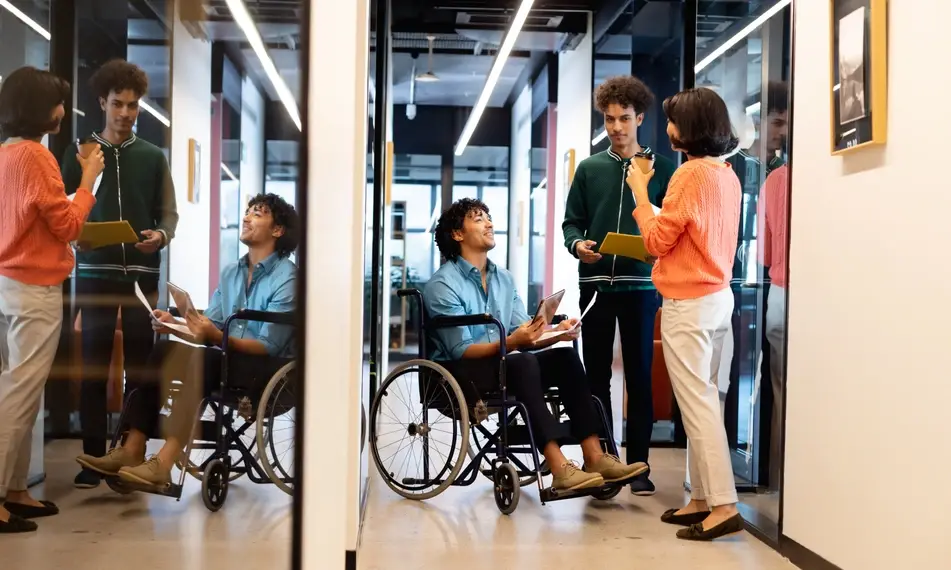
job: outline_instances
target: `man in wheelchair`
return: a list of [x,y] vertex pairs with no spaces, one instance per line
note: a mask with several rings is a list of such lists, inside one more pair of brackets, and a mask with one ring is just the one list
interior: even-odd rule
[[[135,390],[126,402],[127,435],[122,445],[112,449],[103,457],[80,455],[76,460],[83,468],[104,476],[118,476],[121,480],[139,485],[162,486],[171,483],[171,471],[190,438],[201,400],[219,389],[221,383],[223,328],[227,317],[242,309],[282,313],[294,310],[296,267],[288,258],[299,242],[299,222],[295,209],[276,194],[261,194],[251,199],[243,219],[240,241],[248,247],[248,254],[223,270],[219,283],[203,315],[191,310],[184,316],[190,335],[165,326],[176,321],[170,313],[155,310],[152,327],[157,333],[173,335],[190,344],[169,340],[157,343],[142,377],[128,379],[129,388]],[[229,384],[251,388],[268,378],[293,352],[293,330],[287,325],[253,322],[234,322],[229,331]],[[164,429],[165,443],[158,454],[146,460],[145,456],[147,439],[156,435],[164,397],[174,380],[181,382]]]
[[[535,353],[527,352],[577,338],[578,329],[567,331],[578,322],[574,319],[557,325],[566,333],[539,341],[544,329],[543,322],[533,324],[517,291],[511,274],[488,259],[488,252],[496,246],[489,208],[479,200],[461,199],[442,214],[435,229],[435,240],[442,255],[447,261],[433,276],[424,289],[423,298],[429,318],[489,313],[508,327],[507,337],[501,340],[495,327],[481,325],[440,329],[434,333],[431,358],[438,361],[457,379],[468,399],[498,388],[500,342],[505,342],[506,352],[521,351],[507,356],[507,386],[512,395],[526,406],[535,442],[547,461],[553,476],[552,488],[559,490],[579,490],[627,480],[647,471],[646,463],[625,465],[615,456],[603,453],[599,437],[603,424],[594,404],[582,364],[574,348],[554,348]],[[561,425],[546,405],[544,390],[557,386],[570,421],[573,439],[581,443],[584,459],[583,468],[568,460],[560,449],[564,436]]]

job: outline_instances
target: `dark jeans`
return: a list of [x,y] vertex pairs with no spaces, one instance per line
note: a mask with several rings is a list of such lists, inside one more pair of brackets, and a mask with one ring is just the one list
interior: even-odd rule
[[[127,427],[143,432],[148,437],[176,438],[183,444],[187,443],[202,400],[220,390],[223,353],[218,347],[196,347],[173,341],[162,341],[157,343],[150,357],[147,373],[130,382],[130,391],[135,390],[128,397],[126,420]],[[233,352],[229,357],[229,389],[245,389],[253,402],[257,402],[261,392],[272,375],[288,360]],[[174,381],[178,381],[170,414],[164,425],[164,433],[159,433],[159,414]]]
[[[565,409],[571,421],[571,437],[578,441],[603,432],[601,420],[596,410],[586,381],[584,368],[574,348],[554,348],[534,353],[517,353],[507,356],[506,378],[509,395],[526,406],[536,446],[541,450],[550,442],[554,441],[560,445],[570,441],[558,421],[552,414],[544,399],[545,390],[551,387],[557,387]],[[482,359],[467,359],[441,363],[458,381],[470,406],[487,392],[497,392],[499,388],[499,358],[486,358]]]
[[[122,324],[124,365],[127,377],[133,377],[144,369],[154,344],[154,336],[149,313],[136,296],[134,291],[135,283],[103,279],[78,278],[76,286],[77,306],[81,310],[83,366],[80,403],[80,420],[82,429],[84,453],[99,457],[105,454],[108,436],[107,399],[107,384],[114,343],[118,312],[122,309]],[[157,302],[158,278],[142,277],[138,283],[153,308]]]
[[[610,393],[616,324],[620,332],[625,381],[628,395],[626,445],[626,459],[628,463],[647,462],[653,426],[652,373],[653,339],[655,317],[660,304],[657,292],[653,290],[623,292],[599,292],[597,301],[585,318],[583,324],[583,354],[585,367],[592,393],[600,399],[605,406],[609,425],[613,429],[611,397]],[[595,291],[595,287],[582,286],[579,304],[584,310]]]

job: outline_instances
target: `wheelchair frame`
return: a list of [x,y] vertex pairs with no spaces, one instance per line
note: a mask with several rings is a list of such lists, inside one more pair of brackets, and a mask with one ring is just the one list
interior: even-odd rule
[[[504,342],[500,342],[499,359],[499,384],[500,398],[482,401],[488,410],[497,410],[500,427],[494,434],[485,428],[480,421],[467,422],[464,447],[468,448],[470,434],[478,430],[486,437],[486,444],[469,459],[469,463],[454,475],[448,486],[468,486],[474,483],[479,473],[490,476],[482,470],[482,462],[489,459],[489,453],[494,451],[496,456],[489,461],[495,486],[496,504],[504,515],[515,511],[518,501],[521,477],[532,477],[537,484],[542,504],[565,499],[590,496],[600,500],[607,500],[615,497],[629,480],[606,484],[600,487],[571,491],[560,491],[543,486],[543,471],[530,422],[527,407],[520,401],[508,398],[507,387],[506,347]],[[414,296],[420,305],[418,321],[420,333],[418,360],[412,360],[395,369],[387,376],[395,378],[413,366],[439,364],[426,358],[426,334],[445,328],[478,325],[493,326],[498,329],[500,339],[505,339],[505,328],[501,322],[490,314],[478,314],[425,319],[421,292],[416,289],[401,289],[396,292],[400,298]],[[413,485],[441,485],[445,480],[432,478],[429,467],[429,436],[423,440],[423,479],[403,478],[402,483]],[[387,383],[385,379],[371,409],[370,439],[374,442],[371,451],[378,470],[387,478],[375,444],[376,430],[374,419]],[[510,428],[522,428],[528,437],[528,444],[510,444]],[[598,398],[591,396],[601,419],[603,434],[611,434],[603,405]],[[618,451],[613,438],[602,435],[600,439],[605,452],[617,455]],[[531,455],[534,469],[529,468],[516,457],[516,455]],[[428,425],[430,408],[423,402],[422,411],[422,425]],[[549,391],[545,396],[550,405],[560,401]],[[468,411],[474,403],[465,401],[464,417],[468,420]],[[525,426],[515,426],[514,422],[521,418]],[[452,381],[459,386],[452,374],[446,371]],[[442,477],[446,471],[445,467],[437,477]]]
[[[191,451],[195,449],[211,449],[215,451],[197,468],[201,473],[203,502],[210,511],[215,512],[222,507],[227,497],[232,473],[246,474],[252,483],[263,484],[275,482],[260,462],[268,461],[266,453],[254,452],[257,440],[249,447],[241,440],[241,436],[261,419],[256,409],[252,420],[246,418],[244,424],[236,430],[234,426],[235,405],[226,399],[230,389],[228,372],[230,351],[228,350],[231,325],[237,321],[269,323],[293,326],[296,321],[295,312],[279,313],[251,310],[240,310],[228,317],[224,324],[221,346],[222,354],[222,371],[218,392],[203,398],[194,414],[191,435],[181,455],[179,480],[161,487],[138,485],[122,480],[115,476],[105,478],[108,486],[117,493],[126,494],[136,491],[170,497],[181,500],[185,478],[189,468]],[[128,403],[138,390],[134,389],[126,396],[111,447],[115,447],[123,438]],[[268,382],[295,367],[295,360],[290,360],[273,374]],[[214,423],[201,418],[207,406],[215,413]],[[231,451],[240,452],[239,467],[232,466]],[[293,483],[293,474],[285,473],[284,484]],[[214,443],[200,443],[195,447],[197,441]]]

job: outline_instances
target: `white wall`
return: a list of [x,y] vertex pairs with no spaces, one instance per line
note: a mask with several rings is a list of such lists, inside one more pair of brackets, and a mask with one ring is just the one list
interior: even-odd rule
[[[367,0],[347,2],[315,2],[311,4],[309,60],[311,84],[308,93],[308,203],[306,321],[306,403],[304,452],[306,464],[303,500],[303,568],[307,570],[343,569],[346,550],[356,548],[359,520],[360,459],[359,444],[362,377],[364,202],[366,179],[366,153],[367,73],[369,8]],[[317,88],[326,77],[334,77],[334,88]],[[334,247],[326,247],[327,236],[334,236]]]
[[530,161],[532,122],[532,85],[526,85],[512,107],[511,129],[509,202],[510,206],[510,217],[508,247],[508,269],[513,275],[519,293],[523,299],[527,299],[529,275],[529,253],[531,228],[529,226],[529,202],[531,190],[531,165]]
[[[179,3],[175,2],[172,47],[172,86],[170,164],[180,218],[175,238],[170,246],[169,280],[188,291],[196,303],[203,306],[209,297],[208,267],[210,262],[210,223],[211,123],[211,44],[192,37],[181,23],[179,15]],[[200,200],[196,205],[188,202],[189,156],[189,141],[193,137],[201,147],[200,175]],[[218,176],[219,168],[215,164],[214,173]]]
[[890,2],[888,146],[841,157],[830,156],[829,2],[803,0],[796,3],[794,137],[792,189],[784,533],[845,570],[930,569],[951,568],[951,550],[947,535],[951,498],[943,488],[951,468],[951,425],[948,420],[951,385],[947,356],[951,342],[951,274],[949,268],[951,184],[939,169],[947,160],[946,141],[951,109],[939,99],[951,86],[947,73],[934,73],[951,42],[944,25],[951,17],[951,3],[928,0]]
[[556,124],[556,150],[557,164],[555,184],[548,183],[549,195],[554,194],[554,228],[550,239],[554,239],[553,278],[553,291],[567,290],[561,304],[569,315],[578,315],[579,296],[577,259],[570,255],[564,246],[561,225],[564,218],[566,194],[566,175],[563,158],[570,148],[575,150],[576,165],[590,155],[592,92],[592,62],[591,19],[589,14],[588,32],[575,50],[559,54],[557,115]]

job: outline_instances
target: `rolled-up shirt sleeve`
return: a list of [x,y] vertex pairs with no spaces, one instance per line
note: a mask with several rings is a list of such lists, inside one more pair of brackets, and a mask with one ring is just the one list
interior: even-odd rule
[[[460,297],[447,283],[440,281],[431,281],[425,289],[424,298],[424,304],[429,318],[452,316],[462,316],[468,314]],[[439,344],[444,354],[448,354],[452,360],[462,359],[465,352],[469,346],[475,343],[467,326],[441,328],[433,332],[432,338]]]

